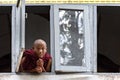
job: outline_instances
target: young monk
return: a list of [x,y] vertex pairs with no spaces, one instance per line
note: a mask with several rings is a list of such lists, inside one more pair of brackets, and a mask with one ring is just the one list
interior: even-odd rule
[[47,45],[45,41],[41,39],[37,39],[37,41],[36,39],[33,45],[33,48],[29,50],[25,50],[23,54],[22,61],[21,59],[20,70],[18,71],[25,72],[35,72],[39,73],[44,72],[50,72],[51,68],[52,58],[51,57],[47,52]]

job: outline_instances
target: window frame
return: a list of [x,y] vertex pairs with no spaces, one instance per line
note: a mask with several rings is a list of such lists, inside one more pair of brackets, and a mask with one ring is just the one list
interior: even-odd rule
[[16,47],[15,45],[16,51],[16,55],[15,56],[16,60],[14,64],[15,65],[14,70],[14,72],[17,72],[19,68],[20,63],[19,59],[20,61],[21,57],[22,53],[21,53],[23,50],[25,46],[24,42],[25,44],[24,38],[25,40],[24,32],[25,34],[25,28],[24,30],[25,26],[25,18],[24,20],[25,16],[25,0],[21,0],[19,5],[20,6],[16,7],[16,31],[15,29],[16,33],[15,32],[16,36]]
[[112,7],[117,6],[119,6],[120,8],[120,5],[119,4],[115,4],[111,3],[113,4],[97,4],[93,5],[93,14],[94,14],[93,18],[92,22],[93,20],[93,35],[92,33],[93,37],[93,57],[94,55],[93,59],[94,67],[93,65],[94,69],[94,73],[97,74],[120,74],[120,72],[115,72],[117,73],[112,72],[108,73],[109,72],[98,72],[97,69],[97,28],[98,30],[97,25],[98,20],[96,19],[98,19],[97,16],[97,7],[100,6],[114,6]]
[[[20,53],[22,48],[24,48],[25,44],[25,34],[24,36],[25,31],[24,33],[25,29],[24,29],[25,27],[25,21],[23,20],[25,17],[25,6],[45,6],[50,6],[50,42],[51,56],[53,57],[52,60],[53,64],[52,62],[52,74],[54,74],[56,70],[55,69],[55,57],[54,59],[55,55],[55,32],[54,27],[55,29],[54,24],[55,26],[54,21],[56,21],[52,18],[54,18],[54,12],[53,12],[55,4],[54,5],[48,4],[41,4],[43,5],[39,4],[27,4],[25,5],[25,2],[22,3],[24,4],[20,7],[21,6],[17,7],[16,6],[15,4],[6,5],[2,4],[4,5],[0,5],[1,6],[12,6],[12,12],[11,14],[13,15],[12,20],[12,46],[11,51],[12,49],[12,56],[11,54],[12,60],[12,65],[11,63],[12,72],[10,73],[15,73],[15,70],[17,66],[18,59],[20,54],[18,53]],[[21,15],[23,15],[22,18],[21,17]],[[92,7],[91,10],[93,9]],[[20,10],[22,9],[23,11]],[[70,5],[71,7],[71,4]],[[24,25],[21,25],[22,24]]]
[[[104,4],[91,4],[92,8],[93,6],[92,12],[93,10],[93,15],[90,17],[92,17],[92,21],[91,19],[93,25],[92,30],[93,33],[92,34],[93,43],[92,48],[93,46],[92,50],[93,54],[92,53],[93,59],[93,73],[98,74],[96,75],[101,74],[109,74],[105,72],[98,72],[97,69],[97,28],[98,30],[97,25],[97,20],[98,22],[97,17],[97,7],[100,6],[120,6],[119,4],[106,4],[102,3]],[[108,73],[111,74],[120,74],[120,72],[115,73],[113,72]]]
[[16,50],[15,50],[17,42],[16,44],[16,35],[17,37],[16,32],[16,6],[13,6],[12,9],[12,34],[11,32],[12,36],[12,61],[11,59],[12,63],[11,66],[12,64],[12,72],[15,72],[16,65],[15,67],[17,59],[16,56]]
[[[20,34],[20,16],[21,18],[20,14],[21,10],[20,12],[20,7],[17,8],[15,4],[0,4],[0,6],[12,6],[12,10],[11,15],[13,14],[12,19],[11,17],[12,21],[12,39],[11,37],[12,41],[11,39],[12,43],[11,41],[12,45],[11,50],[12,56],[11,54],[12,60],[12,65],[11,63],[12,68],[11,66],[12,70],[11,68],[12,71],[9,73],[0,73],[1,74],[15,74],[16,64],[17,64],[17,60],[19,56],[18,56],[21,50],[20,46],[21,44],[20,45],[21,40],[20,37],[21,39]],[[98,74],[99,74],[97,71],[97,6],[120,6],[119,4],[92,4],[87,6],[91,7],[89,11],[89,12],[91,16],[90,15],[91,34],[92,37],[91,40],[92,38],[91,42],[92,40],[91,45],[92,47],[91,52],[93,53],[92,56],[93,60],[92,58],[93,61],[92,62],[93,66],[92,64],[92,69],[93,73]],[[53,58],[52,71],[53,72],[55,72],[55,65],[54,67],[55,63],[54,65],[55,58],[54,57],[55,53],[55,49],[53,48],[55,48],[54,43],[55,42],[54,37],[55,37],[54,26],[53,28],[54,24],[53,25],[54,20],[52,19],[54,15],[53,9],[54,11],[54,5],[50,4],[49,5],[51,7],[50,10],[50,25],[51,29],[50,27],[51,31],[50,29],[51,35],[50,34],[51,38],[50,36],[51,40],[51,43],[49,44],[53,44],[51,46],[51,54]],[[36,6],[41,6],[41,4],[32,4],[27,4],[27,6],[34,6],[38,5]],[[42,4],[43,5],[47,5],[49,4]],[[58,3],[57,5],[59,5]],[[81,3],[80,5],[82,5]],[[84,5],[86,5],[85,3]],[[14,7],[14,11],[13,9]],[[103,73],[99,73],[101,74]],[[104,72],[103,74],[105,74]]]
[[[22,14],[22,19],[20,24],[22,23],[21,27],[18,25],[20,28],[19,28],[21,31],[20,32],[18,31],[18,34],[22,35],[20,37],[21,39],[18,40],[19,41],[19,45],[22,45],[19,47],[19,52],[18,52],[19,54],[17,55],[17,57],[19,59],[19,55],[20,55],[21,49],[25,49],[25,13],[26,12],[25,9],[26,9],[26,5],[28,8],[29,6],[33,6],[34,7],[34,6],[50,6],[50,11],[49,12],[50,13],[50,48],[51,49],[50,52],[52,57],[52,68],[51,68],[51,72],[46,72],[45,74],[47,74],[50,73],[53,74],[55,71],[54,71],[54,45],[51,44],[54,44],[54,41],[53,40],[55,39],[53,38],[54,36],[53,35],[54,35],[54,31],[53,31],[53,12],[52,12],[52,5],[49,5],[49,4],[44,4],[44,5],[41,4],[27,4],[25,5],[24,3],[23,6],[21,8],[24,8],[22,9],[22,13],[21,14]],[[18,15],[21,15],[18,13]],[[20,22],[20,21],[17,21]],[[17,61],[18,62],[19,60]],[[20,11],[20,9],[19,10]],[[20,20],[20,19],[19,19]],[[19,23],[18,23],[19,24]]]
[[[91,42],[91,32],[90,34],[91,30],[91,26],[89,22],[90,22],[90,15],[88,14],[90,9],[89,9],[88,5],[54,5],[54,12],[53,10],[54,14],[54,24],[55,38],[55,71],[62,72],[91,72],[92,70],[92,64],[91,66],[92,59],[90,59],[90,58],[92,54],[91,53],[91,49],[93,48],[90,48]],[[60,65],[60,61],[59,56],[60,56],[59,41],[59,31],[60,33],[59,28],[59,24],[58,26],[59,22],[59,18],[58,16],[59,12],[58,14],[59,11],[57,11],[61,8],[62,9],[71,9],[75,10],[73,9],[82,10],[86,13],[84,13],[85,17],[84,15],[85,22],[84,20],[85,29],[84,31],[86,32],[84,34],[85,38],[85,53],[86,67],[81,67],[83,66],[78,67],[74,66],[68,66],[70,67],[66,66],[62,66]],[[85,24],[86,23],[88,24]]]
[[[48,5],[44,4],[45,5],[37,4],[26,4],[25,6],[25,4],[20,8],[23,8],[21,12],[22,12],[21,15],[22,13],[22,18],[21,20],[19,19],[21,21],[20,24],[22,23],[22,26],[17,25],[21,28],[17,28],[19,29],[17,30],[21,29],[19,30],[21,31],[17,31],[20,36],[19,43],[20,46],[16,46],[19,48],[17,52],[17,53],[20,53],[21,50],[21,49],[25,49],[25,7],[28,6],[50,6],[50,47],[51,51],[50,49],[51,53],[50,51],[52,58],[52,66],[51,73],[54,74],[54,73],[60,71],[56,68],[58,67],[56,64],[57,58],[55,58],[59,55],[56,56],[56,49],[57,51],[56,46],[56,38],[57,40],[55,32],[57,32],[57,29],[54,27],[56,26],[55,22],[56,24],[55,20],[56,22],[55,17],[55,13],[56,9],[55,8],[59,9],[56,7],[59,6],[59,7],[62,6],[63,8],[67,8],[65,7],[69,8],[71,5],[71,4],[69,5],[58,5],[60,4],[55,5],[54,3],[54,5],[46,4]],[[94,65],[90,65],[90,63],[94,64],[93,61],[93,59],[89,59],[90,61],[89,62],[89,68],[88,65],[85,71],[85,69],[81,71],[76,70],[78,69],[74,70],[65,70],[64,68],[63,72],[90,72],[94,71],[93,66]],[[71,6],[77,6],[77,7],[79,6],[79,8],[82,7],[84,7],[88,8],[87,10],[86,11],[88,12],[87,15],[89,16],[89,18],[93,16],[92,14],[93,10],[92,12],[89,11],[94,9],[93,8],[90,4],[90,8],[87,7],[89,6],[88,5],[73,5]],[[92,46],[91,48],[90,50],[89,48],[89,54],[90,52],[89,56],[94,55],[90,53],[92,52]],[[91,43],[91,46],[92,44],[93,43],[89,41],[89,47]],[[18,54],[17,54],[16,58],[17,57],[18,59],[20,54]],[[93,22],[91,20],[91,19],[86,22],[90,23],[89,21]],[[89,27],[88,31],[90,32],[92,28],[90,29]],[[91,22],[90,27],[94,25],[92,24]],[[86,59],[88,59],[87,56],[86,55]],[[77,68],[80,69],[84,69],[82,68]],[[89,15],[88,15],[88,13],[89,13],[91,14]],[[90,33],[90,37],[92,36]],[[71,8],[73,9],[76,7]],[[87,35],[89,35],[88,32]],[[16,64],[18,62],[17,60]],[[18,10],[20,11],[19,8]],[[18,14],[20,15],[19,12]],[[57,46],[58,48],[58,43]],[[83,9],[85,8],[81,8]]]
[[16,39],[15,41],[16,36],[15,32],[16,34],[16,29],[15,31],[16,27],[15,28],[16,24],[16,5],[12,4],[0,4],[0,6],[4,7],[5,6],[10,6],[12,8],[11,11],[11,72],[9,73],[14,73],[15,71],[15,69],[16,59],[17,61],[16,57],[16,53],[15,46],[17,45],[15,43]]
[[[92,57],[91,61],[91,65],[92,63],[90,70],[91,68],[90,72],[91,74],[91,72],[96,74],[100,74],[97,72],[97,6],[120,6],[119,4],[91,4],[91,5],[87,5],[88,6],[89,6],[89,10],[88,13],[90,13],[89,16],[90,21],[89,19],[90,25],[89,23],[90,27],[91,41],[90,40],[91,48],[91,54],[92,52],[91,57],[92,55],[91,59]],[[56,20],[52,18],[54,18],[54,11],[53,13],[54,9],[54,6],[57,5],[62,5],[60,4],[26,4],[26,6],[43,6],[47,5],[45,6],[50,6],[50,41],[51,39],[50,45],[51,49],[50,47],[51,51],[51,56],[53,57],[52,60],[53,64],[52,65],[52,74],[55,74],[55,70],[56,72],[55,67],[56,69],[55,62],[55,53],[56,55],[55,50],[55,30],[53,29],[55,29],[54,25],[55,27],[54,21]],[[81,5],[85,6],[87,6],[85,5],[87,4],[81,4],[80,7]],[[73,5],[73,4],[69,4],[69,5]],[[75,4],[75,5],[79,5],[77,4]]]

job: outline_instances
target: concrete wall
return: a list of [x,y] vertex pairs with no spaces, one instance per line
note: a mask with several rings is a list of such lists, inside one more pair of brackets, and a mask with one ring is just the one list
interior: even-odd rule
[[94,75],[95,74],[91,75],[87,74],[83,75],[77,74],[71,74],[57,75],[18,75],[12,74],[14,75],[6,74],[1,74],[0,76],[0,80],[120,80],[120,75],[114,75],[116,74],[111,75],[113,74],[108,74]]

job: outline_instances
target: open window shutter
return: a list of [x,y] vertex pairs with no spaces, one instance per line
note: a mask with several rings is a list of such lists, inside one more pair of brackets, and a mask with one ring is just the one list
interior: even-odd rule
[[16,49],[17,47],[16,54],[17,60],[16,64],[17,62],[16,67],[16,72],[18,72],[20,63],[22,56],[22,54],[25,48],[25,0],[20,0],[20,4],[17,5],[16,12],[16,35],[17,33],[16,37],[17,41],[16,39],[17,42],[16,43]]
[[55,71],[60,72],[87,72],[91,71],[91,67],[90,60],[91,62],[90,56],[91,58],[90,43],[90,33],[89,16],[89,7],[86,5],[54,5],[54,20],[55,38]]

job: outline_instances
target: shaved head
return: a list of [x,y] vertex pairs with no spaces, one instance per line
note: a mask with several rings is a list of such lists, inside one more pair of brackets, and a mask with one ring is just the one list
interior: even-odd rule
[[47,45],[45,41],[41,39],[38,39],[34,41],[33,48],[34,51],[39,57],[43,57],[44,55],[47,51]]
[[42,45],[46,46],[47,48],[47,45],[45,41],[41,39],[37,39],[36,41],[35,39],[33,46]]

